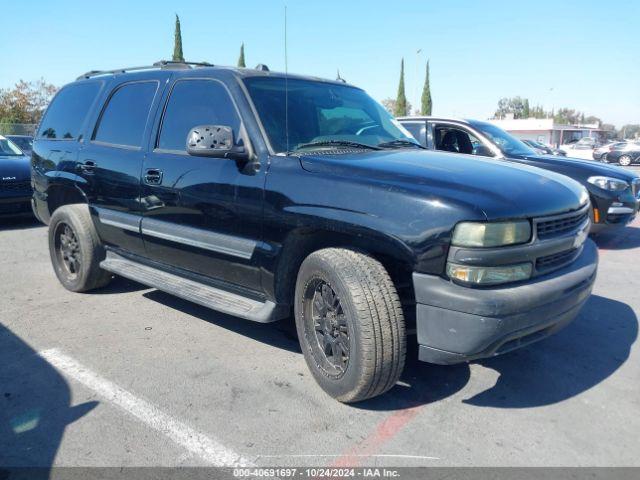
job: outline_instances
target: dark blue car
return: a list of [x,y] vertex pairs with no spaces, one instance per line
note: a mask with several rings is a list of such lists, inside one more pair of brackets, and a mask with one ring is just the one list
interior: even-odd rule
[[20,216],[32,216],[31,201],[32,190],[30,179],[30,159],[15,144],[5,137],[0,136],[0,218]]

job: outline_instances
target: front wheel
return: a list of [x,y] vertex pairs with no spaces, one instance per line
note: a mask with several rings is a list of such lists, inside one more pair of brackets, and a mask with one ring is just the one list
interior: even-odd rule
[[367,255],[349,249],[329,248],[314,252],[305,259],[298,274],[295,296],[295,313],[296,327],[306,362],[314,377],[323,390],[341,402],[356,402],[382,394],[394,386],[403,371],[406,353],[406,339],[404,319],[399,298],[392,281],[384,267],[378,261]]
[[631,163],[631,157],[628,155],[622,155],[618,160],[620,165],[623,166],[629,166]]
[[64,287],[70,291],[79,292],[87,291],[106,285],[111,280],[111,274],[99,268],[100,261],[104,259],[105,253],[91,219],[87,205],[81,204],[74,204],[60,207],[53,213],[49,226],[49,247],[52,264],[57,277]]

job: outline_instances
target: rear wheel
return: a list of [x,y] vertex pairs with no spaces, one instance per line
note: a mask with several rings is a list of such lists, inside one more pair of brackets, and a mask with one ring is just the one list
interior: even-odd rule
[[398,295],[388,273],[378,261],[364,254],[347,249],[329,248],[312,253],[303,263],[298,274],[295,297],[295,316],[298,335],[307,364],[317,382],[328,394],[342,402],[356,402],[382,394],[394,386],[403,370],[406,352],[406,341],[404,319]]
[[628,166],[632,163],[631,158],[629,155],[622,155],[619,159],[618,161],[621,166]]
[[52,216],[49,227],[49,247],[52,264],[57,277],[64,287],[71,291],[82,292],[105,286],[111,280],[111,274],[99,268],[99,262],[105,258],[105,252],[101,245],[91,219],[87,205],[79,204],[62,206],[56,210]]

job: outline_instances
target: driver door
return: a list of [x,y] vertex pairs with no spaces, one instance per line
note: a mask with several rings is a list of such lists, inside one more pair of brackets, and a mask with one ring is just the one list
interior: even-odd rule
[[224,125],[232,127],[235,139],[241,129],[241,116],[225,85],[219,79],[181,78],[173,83],[166,98],[162,117],[156,121],[156,135],[142,169],[142,188],[141,203],[143,210],[142,231],[147,257],[160,263],[227,283],[255,290],[261,290],[259,269],[254,259],[254,251],[261,236],[262,218],[262,198],[265,170],[247,172],[242,163],[231,159],[192,156],[185,151],[189,130],[198,125]]
[[470,130],[460,125],[444,122],[440,123],[430,122],[429,126],[432,134],[432,141],[430,148],[435,150],[452,153],[464,154],[485,157],[494,157],[495,155],[487,145],[477,136]]

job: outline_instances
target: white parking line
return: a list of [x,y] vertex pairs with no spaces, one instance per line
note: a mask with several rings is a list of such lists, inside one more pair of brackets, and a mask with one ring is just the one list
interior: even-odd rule
[[48,349],[38,354],[64,374],[82,384],[101,396],[111,403],[121,408],[150,427],[160,432],[182,447],[213,465],[230,467],[239,466],[250,466],[251,463],[217,441],[175,419],[147,401],[139,398],[110,381],[103,378],[75,360],[56,349]]

